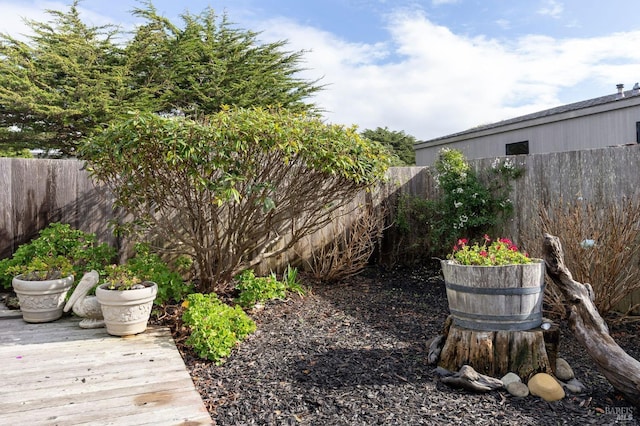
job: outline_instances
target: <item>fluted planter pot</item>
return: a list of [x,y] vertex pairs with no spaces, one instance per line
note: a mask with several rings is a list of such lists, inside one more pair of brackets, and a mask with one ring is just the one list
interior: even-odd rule
[[13,288],[18,298],[24,321],[30,323],[41,323],[54,321],[62,317],[66,294],[73,284],[74,279],[73,275],[59,279],[47,280],[24,280],[22,275],[18,275],[11,280]]
[[153,302],[157,294],[157,284],[150,282],[141,283],[146,287],[140,289],[122,290],[112,290],[108,289],[106,284],[101,285],[96,288],[96,297],[101,307],[107,332],[112,335],[119,336],[133,335],[141,333],[146,330]]

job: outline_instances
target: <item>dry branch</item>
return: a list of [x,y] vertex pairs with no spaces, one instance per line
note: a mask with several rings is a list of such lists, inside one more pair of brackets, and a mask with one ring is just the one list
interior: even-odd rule
[[574,280],[571,273],[564,263],[564,255],[562,247],[558,238],[549,234],[544,234],[543,250],[547,273],[561,291],[568,306],[569,312],[569,325],[576,338],[584,347],[602,373],[616,390],[623,394],[627,400],[636,406],[640,406],[640,362],[627,354],[614,340],[610,335],[608,328],[594,304],[590,287]]

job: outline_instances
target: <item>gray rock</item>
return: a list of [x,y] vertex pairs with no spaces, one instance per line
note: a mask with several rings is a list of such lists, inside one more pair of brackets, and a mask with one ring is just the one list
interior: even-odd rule
[[444,346],[445,340],[443,334],[438,336],[431,339],[427,342],[428,355],[427,360],[429,365],[435,365],[439,360],[442,348]]
[[506,385],[506,389],[512,396],[517,397],[525,397],[529,395],[529,390],[528,386],[520,381],[514,381]]
[[567,361],[562,358],[556,358],[556,366],[555,375],[559,380],[564,381],[569,381],[575,377],[574,373]]
[[509,384],[515,382],[521,382],[521,381],[520,377],[516,374],[512,372],[510,372],[501,378],[501,380],[505,387]]
[[581,382],[574,378],[565,383],[561,383],[566,389],[575,394],[584,393],[586,390],[586,386],[582,383]]
[[438,367],[433,370],[434,372],[435,373],[442,377],[445,377],[452,376],[454,373],[446,369],[441,367]]

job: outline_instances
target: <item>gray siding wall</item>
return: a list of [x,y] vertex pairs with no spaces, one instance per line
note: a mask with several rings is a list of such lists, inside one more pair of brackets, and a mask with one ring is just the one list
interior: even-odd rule
[[622,101],[536,119],[468,134],[446,138],[432,142],[416,143],[416,165],[428,166],[433,164],[441,148],[446,147],[457,149],[463,152],[467,159],[474,159],[505,156],[506,144],[529,141],[529,154],[573,151],[636,143],[636,122],[640,122],[640,97],[622,100]]

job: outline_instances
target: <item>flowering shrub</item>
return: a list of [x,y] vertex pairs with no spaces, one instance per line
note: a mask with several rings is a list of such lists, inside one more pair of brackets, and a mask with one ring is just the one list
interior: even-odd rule
[[447,256],[448,259],[456,261],[460,264],[465,265],[493,266],[515,264],[522,264],[533,263],[527,254],[519,251],[516,245],[513,244],[511,240],[504,238],[499,238],[492,241],[485,233],[483,242],[470,245],[467,239],[459,239],[453,249],[453,253]]
[[460,150],[444,148],[439,152],[439,159],[434,163],[436,181],[442,192],[442,197],[435,207],[437,215],[433,226],[434,239],[441,242],[441,247],[447,250],[451,243],[461,234],[479,238],[484,232],[494,229],[499,229],[501,224],[512,214],[513,206],[509,196],[512,187],[511,182],[524,174],[522,168],[516,166],[511,159],[495,159],[488,170],[481,170],[479,175],[475,172],[465,158]]

